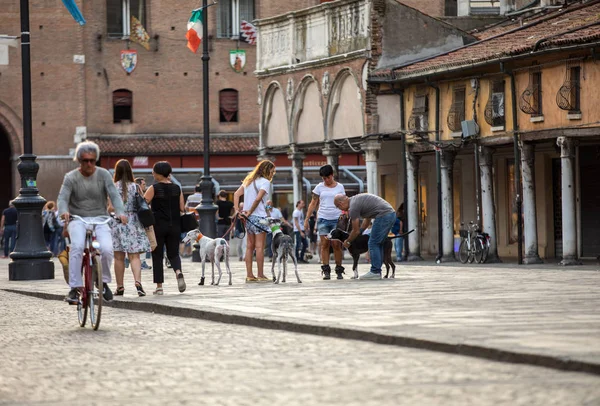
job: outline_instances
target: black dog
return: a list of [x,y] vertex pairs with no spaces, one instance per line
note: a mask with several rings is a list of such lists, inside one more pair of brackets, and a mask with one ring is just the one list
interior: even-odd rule
[[[358,262],[361,254],[368,252],[368,247],[369,235],[359,235],[351,244],[348,248],[348,251],[353,259],[353,271],[354,275],[351,279],[358,279]],[[390,267],[392,268],[392,273],[391,278],[395,278],[395,265],[392,259],[392,239],[403,237],[414,231],[415,230],[411,230],[395,237],[389,237],[384,241],[383,250],[383,262],[386,267],[386,273],[384,277],[388,279]],[[334,229],[328,234],[327,238],[331,240],[336,240],[345,241],[349,236],[351,229],[351,222],[349,223],[347,216],[341,216],[338,222],[338,228]],[[339,227],[348,228],[348,231],[345,231]]]

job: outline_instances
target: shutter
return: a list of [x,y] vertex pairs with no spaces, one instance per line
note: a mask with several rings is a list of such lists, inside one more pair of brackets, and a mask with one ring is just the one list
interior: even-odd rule
[[232,8],[231,0],[220,0],[217,5],[217,38],[231,38],[231,6]]
[[122,0],[106,0],[107,14],[107,37],[116,37],[121,38],[123,35],[123,25]]

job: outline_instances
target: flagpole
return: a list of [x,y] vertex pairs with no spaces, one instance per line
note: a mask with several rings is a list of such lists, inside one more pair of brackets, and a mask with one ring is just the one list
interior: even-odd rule
[[20,162],[17,167],[21,178],[21,186],[18,197],[14,199],[13,203],[18,212],[17,235],[15,249],[10,255],[11,261],[9,265],[9,280],[27,280],[54,279],[54,264],[51,260],[52,254],[46,247],[43,233],[41,213],[46,200],[40,196],[36,181],[39,165],[33,152],[32,129],[32,110],[31,87],[29,5],[27,0],[20,0],[21,40],[22,86],[23,134],[24,153],[20,157]]
[[[210,60],[208,38],[208,18],[206,10],[209,7],[207,0],[203,0],[202,13],[203,30],[202,39],[203,51],[202,55],[203,67],[203,106],[204,142],[203,153],[204,169],[200,184],[200,188],[202,192],[202,199],[201,204],[195,208],[199,214],[200,220],[200,231],[205,235],[211,238],[217,238],[216,217],[217,207],[213,201],[213,180],[210,174],[210,132],[209,109],[209,62]],[[210,6],[215,5],[215,1]]]

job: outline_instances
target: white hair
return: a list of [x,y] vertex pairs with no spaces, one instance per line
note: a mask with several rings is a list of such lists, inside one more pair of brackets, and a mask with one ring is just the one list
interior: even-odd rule
[[100,150],[99,146],[95,143],[90,141],[85,141],[78,144],[76,148],[75,155],[73,161],[79,161],[82,155],[92,153],[96,155],[96,160],[100,160]]

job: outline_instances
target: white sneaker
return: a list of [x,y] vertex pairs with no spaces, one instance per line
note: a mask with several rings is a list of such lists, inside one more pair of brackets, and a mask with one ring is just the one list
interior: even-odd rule
[[382,278],[382,277],[381,273],[374,273],[370,271],[369,272],[359,277],[361,278],[358,279],[373,280],[381,280]]

